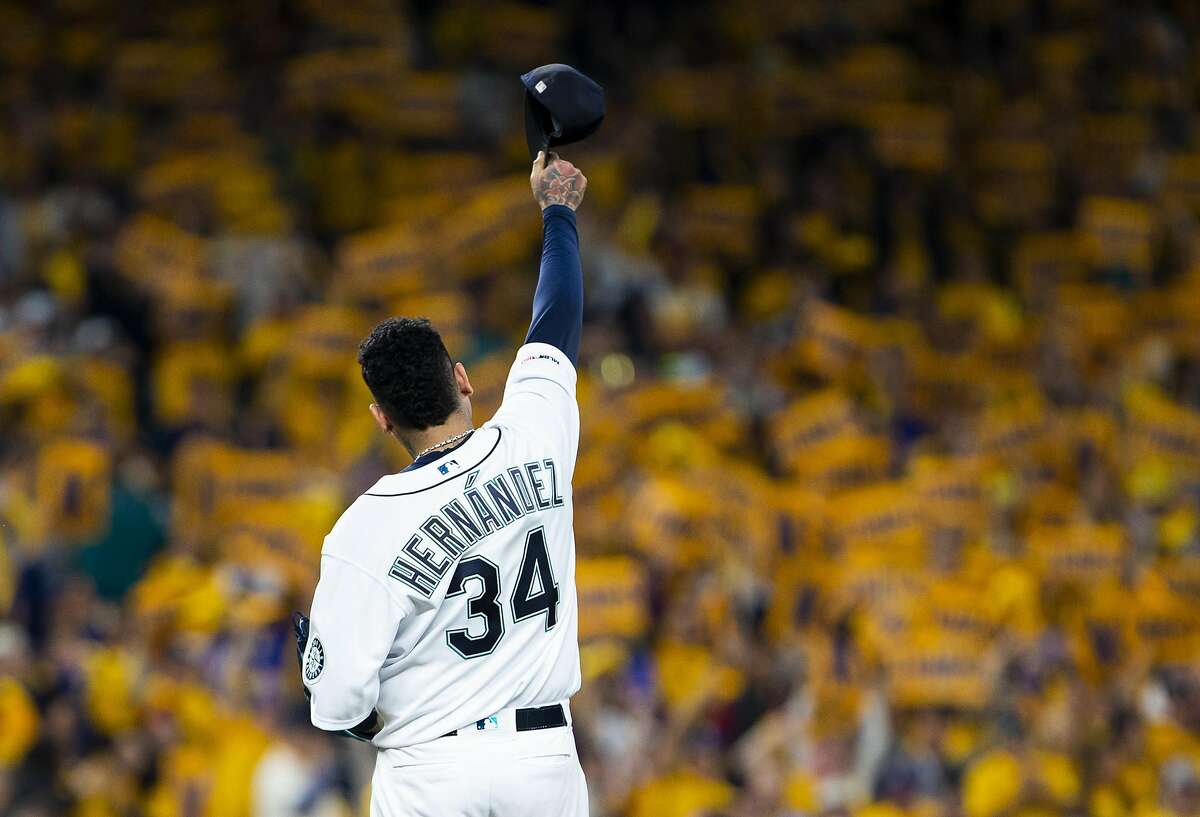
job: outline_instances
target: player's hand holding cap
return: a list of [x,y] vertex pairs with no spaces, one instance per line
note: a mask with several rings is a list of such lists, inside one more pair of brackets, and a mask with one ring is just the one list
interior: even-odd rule
[[532,191],[537,202],[543,210],[552,205],[562,205],[568,207],[574,212],[582,202],[587,188],[587,179],[581,171],[572,164],[552,153],[548,157],[545,151],[539,151],[534,161],[530,178]]
[[525,129],[530,158],[535,159],[540,151],[580,141],[595,132],[605,116],[604,92],[601,86],[571,66],[560,64],[547,64],[522,75],[521,80],[526,89],[525,102]]

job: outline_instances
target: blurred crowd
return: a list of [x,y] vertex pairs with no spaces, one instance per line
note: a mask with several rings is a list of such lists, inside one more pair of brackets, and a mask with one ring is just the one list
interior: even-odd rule
[[309,727],[286,617],[310,602],[322,537],[351,498],[408,458],[373,426],[353,351],[372,323],[389,314],[430,316],[477,385],[476,420],[490,416],[528,320],[540,238],[521,129],[520,73],[544,62],[571,61],[606,85],[610,114],[596,138],[563,151],[591,180],[580,221],[588,302],[579,377],[583,435],[575,485],[584,688],[572,704],[596,817],[1192,817],[1200,814],[1200,327],[1200,6],[1185,0],[745,0],[735,3],[281,0],[123,3],[110,0],[0,2],[0,816],[9,817],[342,817],[364,814],[370,749]]

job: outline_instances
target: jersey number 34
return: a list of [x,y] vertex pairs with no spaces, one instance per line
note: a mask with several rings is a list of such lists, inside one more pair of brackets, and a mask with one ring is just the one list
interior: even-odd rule
[[[451,578],[446,595],[448,599],[466,593],[468,580],[476,580],[477,590],[467,603],[468,618],[481,618],[485,626],[479,635],[471,635],[468,627],[447,629],[446,634],[447,645],[465,659],[491,654],[505,634],[504,608],[498,599],[501,592],[499,567],[483,556],[474,556],[460,562]],[[513,621],[518,622],[545,613],[545,631],[552,629],[557,622],[558,588],[555,582],[547,548],[544,529],[539,527],[527,533],[523,557],[510,604]]]

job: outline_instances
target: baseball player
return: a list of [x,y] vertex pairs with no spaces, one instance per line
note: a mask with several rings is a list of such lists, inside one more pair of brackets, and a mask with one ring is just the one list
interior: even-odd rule
[[588,183],[572,164],[541,151],[533,165],[530,184],[544,219],[543,251],[531,325],[509,373],[501,407],[493,418],[475,429],[471,404],[472,387],[463,364],[453,362],[435,329],[425,319],[390,319],[378,325],[358,350],[362,374],[376,401],[369,408],[382,430],[396,438],[415,458],[409,468],[384,477],[350,506],[325,539],[310,622],[297,615],[298,648],[314,726],[368,740],[379,750],[372,783],[372,817],[478,817],[587,815],[587,792],[574,741],[569,699],[580,687],[571,484],[579,433],[575,367],[582,323],[582,279],[575,216]]

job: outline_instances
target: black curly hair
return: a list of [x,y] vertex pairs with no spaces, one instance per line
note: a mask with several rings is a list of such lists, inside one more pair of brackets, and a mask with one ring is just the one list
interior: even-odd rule
[[365,383],[389,420],[400,427],[419,430],[443,424],[459,406],[458,393],[453,363],[438,332],[427,319],[392,317],[378,324],[359,346],[358,360]]

